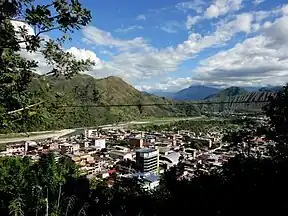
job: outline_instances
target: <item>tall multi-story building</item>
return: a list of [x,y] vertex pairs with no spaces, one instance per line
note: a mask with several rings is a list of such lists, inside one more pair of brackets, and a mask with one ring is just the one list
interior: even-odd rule
[[157,149],[145,148],[140,149],[136,150],[136,160],[137,166],[140,172],[146,173],[149,172],[158,172],[159,168],[159,150]]

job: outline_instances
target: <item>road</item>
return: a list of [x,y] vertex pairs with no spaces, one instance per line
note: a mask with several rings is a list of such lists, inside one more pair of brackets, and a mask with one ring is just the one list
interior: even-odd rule
[[12,143],[15,142],[28,141],[41,140],[51,138],[64,136],[68,134],[72,133],[76,130],[74,129],[63,129],[65,130],[55,131],[48,132],[44,134],[35,135],[24,137],[6,138],[1,138],[0,140],[0,144]]
[[[41,140],[51,138],[64,136],[72,133],[80,129],[85,129],[83,128],[75,128],[73,129],[65,129],[57,131],[48,131],[43,134],[32,135],[30,136],[24,137],[4,138],[0,138],[0,144],[13,143],[13,142],[30,141]],[[201,117],[180,118],[159,120],[155,121],[148,121],[150,120],[144,121],[134,121],[123,123],[118,124],[114,124],[98,126],[102,128],[103,129],[114,129],[121,128],[125,127],[129,125],[137,125],[153,123],[162,122],[167,122],[185,120],[195,120],[203,117],[199,116]]]

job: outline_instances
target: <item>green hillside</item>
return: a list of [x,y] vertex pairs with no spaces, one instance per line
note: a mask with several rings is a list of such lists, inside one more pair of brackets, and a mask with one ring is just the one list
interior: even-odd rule
[[[61,128],[69,128],[93,126],[110,123],[119,122],[154,117],[180,117],[200,115],[199,109],[195,105],[179,106],[173,106],[174,102],[171,100],[140,92],[120,78],[112,76],[102,79],[96,79],[88,75],[80,75],[80,74],[68,80],[63,77],[53,78],[39,82],[35,82],[31,85],[30,92],[32,98],[35,103],[39,101],[46,101],[46,106],[41,106],[36,109],[41,109],[41,114],[43,121],[27,122],[27,126],[26,130],[31,131],[45,130]],[[145,106],[114,106],[110,107],[109,105],[120,105],[133,104],[171,104],[173,105]],[[17,120],[9,129],[13,131],[22,131],[17,126]],[[45,95],[41,89],[44,89]]]

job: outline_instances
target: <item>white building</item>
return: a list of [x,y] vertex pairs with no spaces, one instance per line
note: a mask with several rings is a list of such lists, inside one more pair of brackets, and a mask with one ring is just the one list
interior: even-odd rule
[[164,155],[160,155],[159,158],[159,162],[162,164],[167,164],[167,168],[169,168],[178,164],[179,163],[180,153],[176,152],[174,152]]
[[7,145],[6,149],[6,153],[9,154],[20,153],[24,153],[24,154],[28,151],[29,143],[30,142],[24,142],[22,143]]
[[102,138],[98,138],[100,139],[94,139],[94,145],[97,150],[105,149],[106,147],[106,140]]
[[84,134],[85,138],[89,138],[98,137],[98,135],[99,135],[97,130],[93,129],[91,130],[90,128],[90,130],[86,128],[84,131]]

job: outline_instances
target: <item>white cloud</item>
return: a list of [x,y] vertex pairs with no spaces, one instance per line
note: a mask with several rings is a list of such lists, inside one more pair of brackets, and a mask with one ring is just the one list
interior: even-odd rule
[[123,40],[114,38],[110,32],[106,32],[93,26],[88,26],[84,28],[83,27],[82,32],[83,34],[85,39],[84,40],[85,42],[92,43],[98,46],[107,46],[113,48],[113,47],[117,48],[121,50],[142,49],[149,49],[149,47],[145,40],[143,38],[139,37],[129,40]]
[[147,19],[145,15],[141,14],[137,16],[136,19],[137,20],[146,20]]
[[220,21],[217,26],[216,31],[210,34],[206,35],[202,35],[198,33],[194,33],[190,34],[189,38],[181,44],[179,44],[175,50],[176,53],[188,56],[194,55],[202,51],[207,48],[218,47],[224,45],[233,38],[234,35],[240,32],[244,32],[249,33],[251,29],[252,15],[247,13],[237,15],[233,20],[228,22],[224,21]]
[[271,27],[272,23],[270,21],[267,21],[263,24],[263,28],[267,29]]
[[194,79],[190,77],[182,77],[178,78],[172,77],[168,77],[158,82],[158,83],[138,85],[136,87],[138,90],[143,91],[149,92],[158,91],[175,92],[188,87],[192,85],[200,85],[204,84],[204,82],[197,80]]
[[206,82],[225,86],[230,85],[261,85],[266,84],[281,85],[286,83],[288,79],[288,26],[286,25],[288,21],[288,17],[281,17],[265,29],[263,30],[262,35],[247,39],[242,43],[237,44],[235,47],[229,50],[221,52],[201,62],[201,66],[196,69],[196,74],[193,78]]
[[11,21],[12,25],[13,25],[16,32],[20,31],[21,29],[22,28],[27,31],[27,34],[30,35],[35,35],[35,33],[32,27],[30,26],[26,23],[19,21]]
[[[288,24],[287,26],[288,20],[288,16],[287,16],[280,18],[273,23],[265,24],[264,23],[265,30],[264,30],[266,35],[271,39],[274,41],[273,45],[288,45]],[[266,24],[266,27],[265,25]]]
[[21,50],[20,53],[21,56],[29,60],[33,60],[37,62],[38,62],[38,66],[35,72],[39,74],[44,74],[50,72],[52,68],[47,65],[44,56],[39,52],[28,52],[25,50]]
[[254,0],[253,3],[253,4],[257,6],[258,5],[264,2],[265,1],[267,0]]
[[284,15],[288,16],[288,4],[286,5],[284,5],[281,10],[282,10],[283,15]]
[[238,27],[239,31],[242,31],[248,33],[251,31],[251,26],[253,19],[253,15],[248,13],[244,13],[246,14],[242,14],[238,16],[237,17],[236,21],[237,29]]
[[165,24],[161,26],[160,29],[168,33],[176,33],[180,30],[184,29],[185,28],[183,23],[176,21],[169,21],[165,23],[163,23]]
[[125,33],[135,30],[140,30],[144,29],[142,26],[138,25],[132,25],[134,26],[130,26],[126,28],[120,28],[113,30],[116,32],[121,33]]
[[209,19],[210,18],[217,18],[218,16],[227,14],[229,12],[235,11],[239,10],[242,6],[242,1],[244,0],[215,0],[214,3],[209,6],[206,10],[204,14],[205,17]]
[[83,49],[79,49],[75,47],[72,47],[67,50],[66,51],[74,55],[77,60],[85,60],[89,59],[95,63],[95,65],[94,67],[98,69],[102,68],[102,64],[101,60],[97,57],[95,53],[89,50]]
[[205,1],[201,0],[195,0],[193,1],[183,2],[176,4],[176,8],[179,10],[185,11],[189,10],[193,10],[197,12],[198,13],[202,13],[203,11],[203,6],[206,4]]
[[217,17],[220,15],[220,9],[215,5],[211,5],[211,6],[207,8],[205,12],[205,16],[208,18],[212,18]]
[[193,17],[189,15],[187,17],[186,23],[186,27],[188,30],[192,28],[192,26],[196,24],[201,20],[201,16],[195,16]]
[[[133,52],[127,51],[118,53],[112,57],[111,61],[104,63],[101,69],[90,72],[96,76],[118,75],[129,81],[139,82],[140,81],[152,79],[159,76],[164,77],[170,72],[174,72],[178,70],[179,65],[185,60],[192,58],[197,54],[207,48],[219,46],[226,43],[228,41],[238,32],[245,31],[243,32],[249,31],[249,27],[250,22],[246,22],[246,14],[244,14],[227,23],[222,21],[215,32],[208,35],[203,35],[196,33],[190,34],[188,39],[174,48],[172,47],[161,49],[152,48],[144,50],[140,52]],[[246,25],[240,25],[236,19],[245,21]],[[173,81],[169,82],[173,84]],[[173,85],[176,86],[175,82]]]

